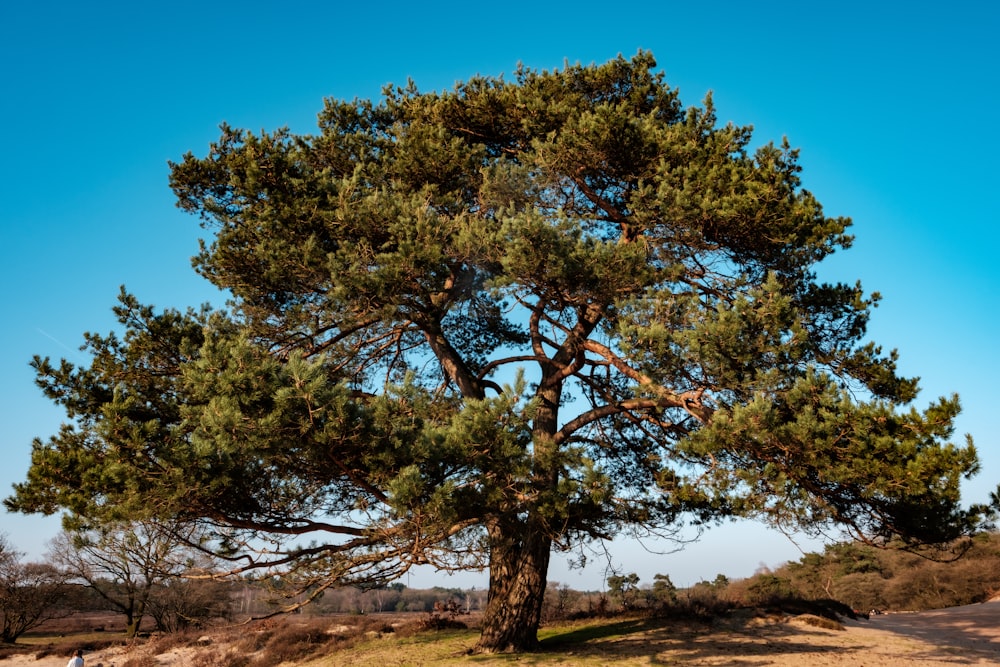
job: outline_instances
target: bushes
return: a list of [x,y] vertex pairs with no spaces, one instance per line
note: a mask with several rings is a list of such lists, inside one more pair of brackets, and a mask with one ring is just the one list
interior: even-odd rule
[[726,589],[702,582],[676,596],[676,601],[672,605],[672,611],[683,616],[693,618],[714,618],[731,610],[735,604],[726,596]]
[[322,628],[312,624],[304,625],[287,625],[276,631],[267,641],[259,658],[262,664],[272,665],[287,661],[301,660],[317,652],[322,647],[342,642],[341,636],[332,634],[327,631],[328,624],[323,624]]
[[457,620],[458,616],[463,613],[457,601],[452,600],[448,601],[435,603],[434,609],[424,617],[406,624],[398,629],[399,636],[409,636],[429,631],[439,631],[447,629],[464,629],[468,627],[464,622]]
[[880,549],[856,543],[830,544],[823,554],[808,554],[796,563],[790,563],[776,570],[774,574],[788,580],[794,593],[805,598],[830,597],[838,599],[856,609],[884,608],[914,611],[965,605],[987,600],[996,592],[1000,575],[1000,536],[996,533],[983,533],[968,541],[957,543],[949,550],[919,554],[897,549]]
[[[350,618],[350,625],[337,623],[336,619],[311,619],[304,621],[291,617],[267,620],[256,624],[232,627],[224,633],[218,633],[212,638],[186,633],[166,635],[147,646],[124,667],[148,667],[143,661],[146,655],[161,654],[178,647],[191,649],[192,654],[185,662],[193,667],[268,667],[284,662],[296,662],[351,646],[361,638],[393,632],[393,627],[383,618],[358,616]],[[208,646],[209,641],[217,646]]]
[[754,577],[746,591],[746,602],[754,606],[765,606],[772,605],[796,596],[790,580],[771,574],[762,574]]
[[[231,643],[228,634],[216,637],[217,645],[195,649],[184,664],[194,667],[271,667],[278,664],[299,662],[349,647],[362,638],[392,632],[394,628],[383,619],[356,616],[350,619],[351,625],[336,623],[336,619],[312,619],[303,622],[292,618],[284,618],[268,621],[252,626],[244,626],[229,630],[235,639]],[[154,667],[155,662],[148,664],[137,662],[133,665],[127,663],[122,667]],[[149,653],[161,652],[161,647],[157,646],[155,651]]]
[[713,582],[703,581],[688,589],[678,589],[667,575],[656,574],[653,587],[640,586],[638,576],[633,573],[625,577],[609,577],[610,592],[606,593],[580,592],[554,582],[547,587],[542,609],[544,622],[602,617],[628,612],[632,614],[705,619],[722,614],[733,608],[734,604],[727,595],[729,579],[719,574]]

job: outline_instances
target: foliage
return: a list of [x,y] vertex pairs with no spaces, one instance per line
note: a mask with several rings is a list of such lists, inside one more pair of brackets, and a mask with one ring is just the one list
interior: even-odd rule
[[736,516],[756,516],[786,529],[822,530],[835,524],[868,541],[944,542],[976,529],[987,508],[960,506],[959,482],[979,468],[974,447],[950,444],[958,397],[939,399],[922,412],[905,406],[917,396],[917,381],[896,375],[896,355],[864,340],[876,296],[855,285],[818,282],[815,263],[850,244],[849,219],[828,217],[799,180],[798,153],[787,144],[752,147],[750,128],[718,125],[712,101],[685,110],[646,52],[632,58],[547,72],[518,69],[513,78],[474,78],[445,93],[388,87],[381,102],[327,100],[313,137],[280,130],[257,134],[225,126],[205,157],[187,156],[171,166],[171,184],[181,208],[201,217],[210,236],[195,259],[196,270],[232,296],[231,312],[154,310],[123,291],[116,311],[124,333],[85,336],[90,366],[34,360],[39,385],[71,420],[56,436],[33,444],[31,469],[5,504],[16,511],[68,512],[95,522],[154,515],[202,524],[237,569],[281,570],[284,581],[315,597],[334,584],[383,585],[419,564],[446,570],[489,566],[490,590],[479,651],[521,650],[536,647],[550,553],[627,531],[641,535]]
[[608,591],[610,597],[621,605],[626,611],[635,607],[639,591],[638,586],[639,578],[636,573],[631,573],[627,575],[612,575],[607,578]]
[[793,597],[794,592],[790,581],[774,574],[761,574],[754,577],[747,589],[748,602],[756,606],[764,606],[774,604]]
[[854,609],[864,611],[872,609],[921,610],[958,606],[986,601],[1000,591],[1000,534],[987,532],[952,545],[952,553],[961,557],[941,561],[939,551],[930,553],[893,549],[880,549],[860,543],[837,543],[828,545],[822,554],[813,553],[804,555],[799,561],[786,564],[772,573],[757,576],[745,583],[749,584],[774,576],[787,582],[795,596],[810,599],[832,598],[840,601]]
[[668,575],[657,573],[654,577],[654,583],[651,591],[654,599],[663,604],[670,604],[676,602],[677,598],[677,588]]

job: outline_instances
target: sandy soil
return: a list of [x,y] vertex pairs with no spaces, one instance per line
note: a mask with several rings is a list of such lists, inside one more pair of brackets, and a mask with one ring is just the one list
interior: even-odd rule
[[1000,665],[1000,600],[986,603],[925,612],[875,615],[868,620],[846,621],[844,630],[822,629],[794,620],[762,628],[757,634],[737,633],[704,636],[702,649],[657,656],[676,660],[682,664],[799,667],[830,666],[898,667],[911,665],[923,667],[966,665]]
[[[675,633],[654,634],[624,639],[623,653],[648,655],[652,664],[717,665],[755,667],[769,665],[781,667],[820,667],[825,666],[904,667],[910,665],[925,667],[967,665],[1000,665],[1000,600],[982,604],[916,613],[894,613],[874,616],[869,620],[847,621],[844,630],[818,628],[798,619],[752,625],[736,632],[704,632],[680,637]],[[37,659],[31,654],[0,660],[0,667],[64,667],[70,657],[49,656]],[[87,667],[121,667],[127,658],[118,648],[85,655]],[[158,656],[157,661],[162,667],[183,667],[190,659],[189,649]]]
[[975,664],[1000,665],[1000,601],[995,600],[987,603],[947,609],[908,614],[887,614],[873,617],[868,623],[869,631],[879,632],[900,647],[900,656],[911,654],[914,664],[928,665],[933,664]]

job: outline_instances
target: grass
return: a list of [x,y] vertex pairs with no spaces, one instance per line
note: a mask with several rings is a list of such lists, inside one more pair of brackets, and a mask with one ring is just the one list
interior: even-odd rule
[[[750,664],[771,664],[753,661],[774,651],[801,656],[801,664],[809,664],[813,650],[852,651],[838,645],[844,636],[842,625],[814,615],[795,616],[797,623],[786,622],[794,617],[744,610],[711,621],[636,617],[564,622],[548,625],[539,632],[540,650],[529,654],[507,655],[469,655],[479,636],[477,629],[428,632],[406,638],[391,634],[361,640],[334,653],[296,663],[294,667],[340,667],[344,665],[376,665],[380,667],[403,667],[473,665],[482,667],[552,665],[571,667],[636,667],[654,664],[737,664],[740,659],[751,656]],[[830,646],[816,649],[814,642]]]
[[693,636],[712,634],[712,629],[703,624],[692,625],[653,619],[595,620],[559,623],[543,628],[539,634],[541,650],[529,654],[475,655],[468,654],[480,636],[476,629],[429,632],[411,637],[388,636],[364,641],[331,655],[300,663],[296,667],[331,667],[356,664],[377,665],[381,667],[404,667],[426,665],[479,665],[485,667],[514,664],[523,665],[570,665],[584,667],[614,664],[623,667],[648,665],[654,662],[668,636],[681,643]]
[[[90,644],[123,643],[125,640],[123,635],[111,635],[111,633],[101,632],[88,632],[86,633],[73,633],[71,641],[75,643]],[[39,634],[25,635],[17,639],[17,644],[21,645],[36,646],[46,646],[56,644],[67,644],[67,635],[61,634]]]

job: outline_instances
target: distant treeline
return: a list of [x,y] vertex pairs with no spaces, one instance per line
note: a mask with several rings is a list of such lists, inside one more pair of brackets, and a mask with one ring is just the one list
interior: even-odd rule
[[[543,620],[609,615],[627,611],[710,617],[738,607],[765,607],[799,601],[833,601],[848,611],[932,609],[984,602],[1000,592],[1000,533],[985,533],[945,551],[916,553],[896,548],[882,549],[858,543],[838,543],[773,569],[765,569],[748,578],[732,581],[722,574],[687,588],[676,588],[668,574],[658,574],[648,583],[633,573],[611,575],[602,591],[578,591],[557,582],[548,583],[543,606]],[[193,626],[264,616],[296,606],[307,594],[283,595],[281,582],[244,579],[170,579],[149,588],[142,615],[135,615],[120,602],[136,592],[124,581],[96,580],[85,586],[49,564],[21,564],[16,558],[0,559],[0,624],[0,641],[11,643],[26,631],[52,619],[63,619],[96,611],[123,613],[122,624],[168,632]],[[342,587],[326,590],[310,604],[296,608],[296,613],[309,616],[411,612],[453,616],[482,611],[486,603],[486,590],[436,587],[416,590],[397,583],[377,588]]]
[[[603,591],[578,591],[558,582],[550,582],[545,595],[544,616],[549,619],[600,615],[627,610],[675,611],[682,613],[711,614],[732,607],[766,606],[788,600],[834,600],[856,610],[923,610],[983,602],[1000,592],[1000,533],[984,533],[949,550],[912,552],[898,548],[879,548],[859,543],[838,543],[827,546],[823,553],[812,553],[774,569],[765,569],[746,579],[731,580],[722,574],[687,588],[676,588],[667,574],[657,574],[652,582],[643,582],[634,574],[610,575]],[[430,612],[439,601],[453,601],[461,611],[481,611],[486,601],[486,590],[450,588],[413,589],[397,584],[382,589],[368,590],[345,588],[327,591],[323,597],[302,611],[307,614],[403,612]],[[254,602],[236,612],[261,613],[266,605],[262,593],[247,591],[245,600]]]
[[[399,582],[385,587],[364,589],[352,587],[335,588],[325,591],[323,595],[310,604],[302,608],[300,613],[308,615],[357,614],[396,612],[432,612],[444,602],[452,603],[457,613],[469,613],[482,610],[486,603],[487,590],[437,587],[422,589],[408,588]],[[259,587],[244,585],[238,595],[236,615],[259,615],[268,611],[268,607],[277,603],[272,593]]]

